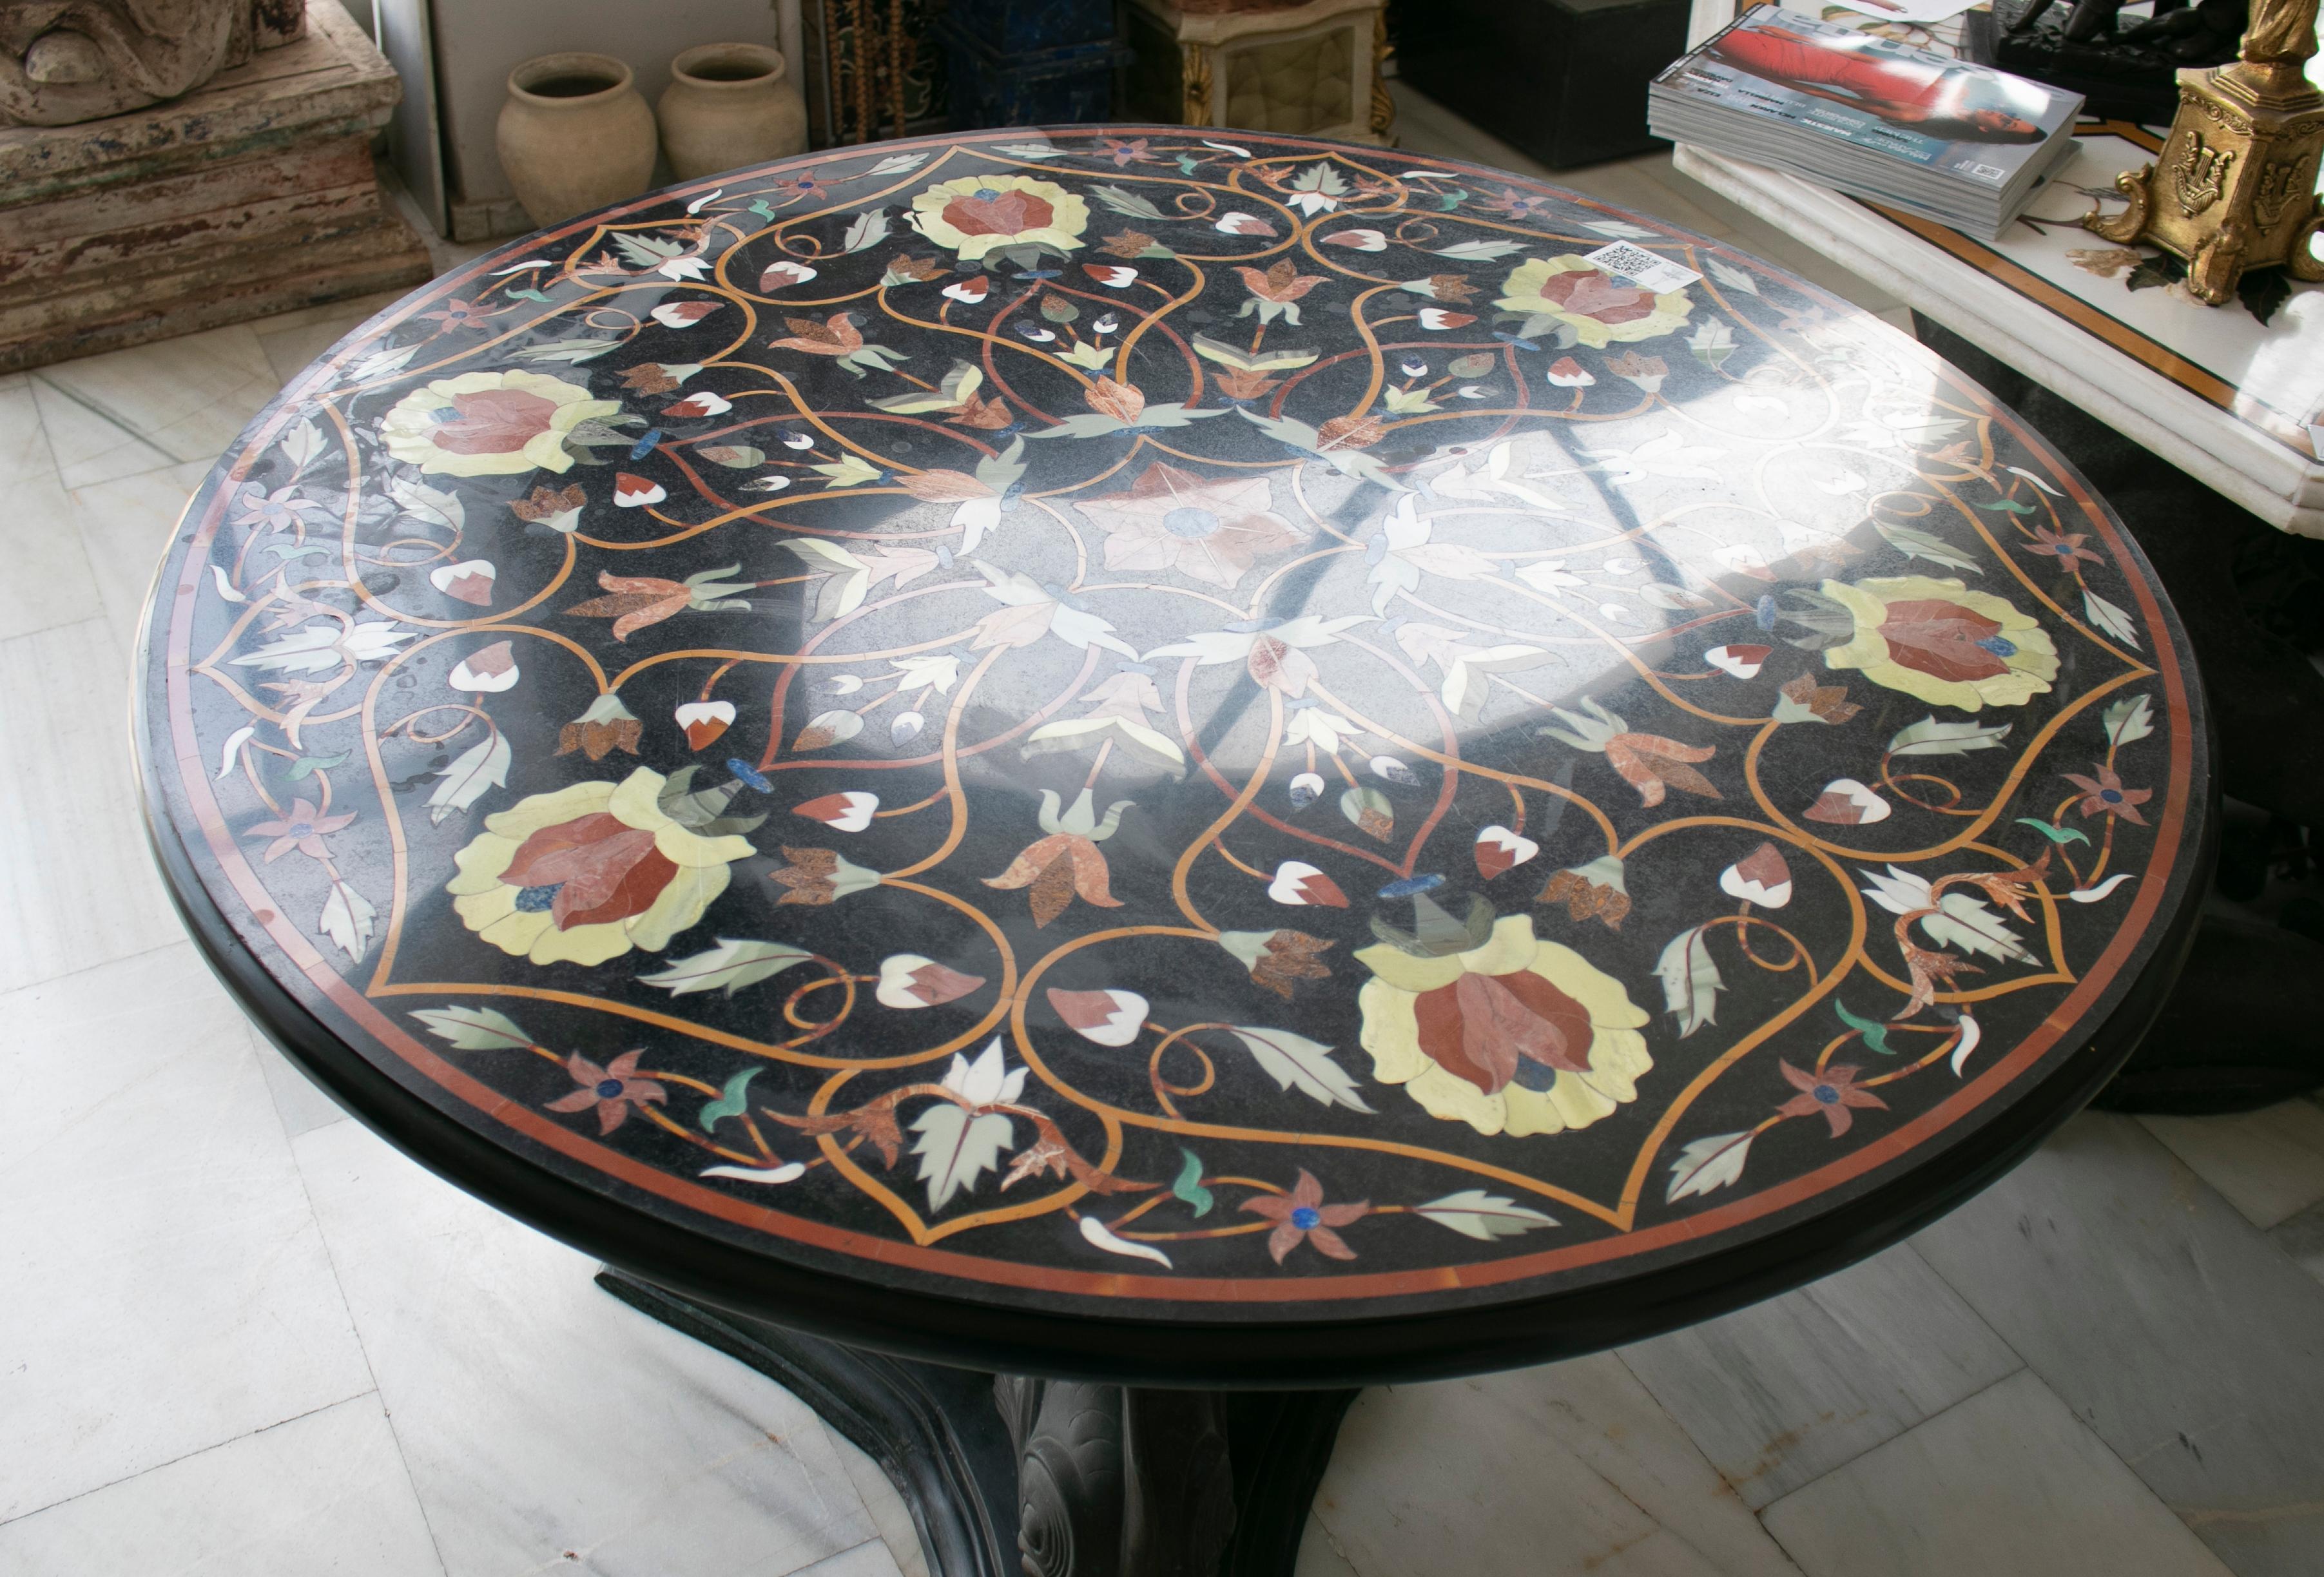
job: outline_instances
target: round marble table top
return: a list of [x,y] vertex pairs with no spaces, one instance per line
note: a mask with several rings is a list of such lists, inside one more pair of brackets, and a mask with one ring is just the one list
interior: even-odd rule
[[364,1116],[465,1183],[649,1271],[814,1321],[867,1292],[1031,1334],[1094,1319],[1258,1330],[1372,1322],[1375,1347],[1452,1340],[1462,1315],[1636,1290],[1646,1322],[1891,1236],[2061,1121],[2128,1047],[2117,1014],[2189,908],[2209,787],[2197,686],[2168,605],[2103,502],[2007,412],[1896,332],[1748,255],[1517,176],[1373,149],[1170,128],[983,133],[834,152],[664,191],[530,237],[419,290],[337,346],[250,426],[191,503],[149,617],[140,738],[157,842],[198,929],[279,1038]]

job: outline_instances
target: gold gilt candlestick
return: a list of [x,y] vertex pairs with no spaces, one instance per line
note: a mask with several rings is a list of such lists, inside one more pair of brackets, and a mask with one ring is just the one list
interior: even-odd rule
[[2217,306],[2234,297],[2240,276],[2248,270],[2282,265],[2298,280],[2324,281],[2324,265],[2310,248],[2324,217],[2324,198],[2316,195],[2319,157],[2324,155],[2324,96],[2304,78],[2303,64],[2318,50],[2319,0],[2253,0],[2238,61],[2224,68],[2179,71],[2179,107],[2158,163],[2118,175],[2116,185],[2130,202],[2123,213],[2102,217],[2095,209],[2081,221],[2085,227],[2116,243],[2149,242],[2187,262],[2186,285],[2201,300]]

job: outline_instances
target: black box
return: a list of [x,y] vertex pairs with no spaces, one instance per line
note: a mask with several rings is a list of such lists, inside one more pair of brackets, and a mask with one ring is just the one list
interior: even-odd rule
[[1111,115],[1118,75],[1126,52],[1109,35],[1096,41],[1038,51],[1004,52],[989,48],[980,38],[963,32],[949,15],[933,30],[945,54],[951,124],[956,130],[1103,122]]
[[1421,92],[1550,168],[1565,168],[1628,156],[1666,145],[1646,130],[1646,90],[1649,79],[1684,51],[1690,0],[1395,0],[1392,16],[1400,78]]
[[942,23],[959,35],[973,40],[994,54],[1021,54],[1112,40],[1119,29],[1114,0],[946,0]]

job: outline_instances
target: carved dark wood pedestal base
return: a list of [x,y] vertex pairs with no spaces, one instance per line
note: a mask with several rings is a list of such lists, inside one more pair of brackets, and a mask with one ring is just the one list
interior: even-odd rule
[[596,1278],[613,1296],[779,1380],[884,1469],[910,1508],[932,1573],[945,1577],[1289,1577],[1305,1519],[1353,1390],[1235,1392],[1157,1389],[981,1373],[869,1352],[705,1305],[609,1268]]

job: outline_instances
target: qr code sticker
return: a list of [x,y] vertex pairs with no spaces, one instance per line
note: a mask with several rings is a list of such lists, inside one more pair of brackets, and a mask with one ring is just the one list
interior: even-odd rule
[[1609,272],[1634,275],[1653,270],[1664,262],[1660,257],[1626,243],[1617,243],[1591,254],[1591,261]]
[[1637,287],[1663,294],[1700,280],[1702,275],[1670,260],[1628,243],[1616,242],[1586,254],[1584,260],[1607,272],[1632,281]]

